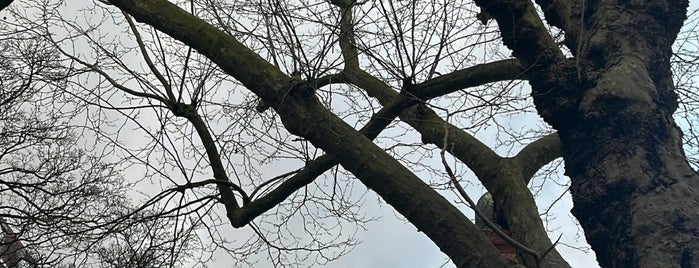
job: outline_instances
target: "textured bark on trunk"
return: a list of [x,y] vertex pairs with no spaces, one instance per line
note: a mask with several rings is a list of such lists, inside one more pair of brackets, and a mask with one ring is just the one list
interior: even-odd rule
[[671,46],[684,19],[685,6],[681,3],[648,0],[648,3],[620,5],[609,2],[602,2],[585,6],[593,15],[582,23],[592,26],[581,30],[585,39],[580,41],[578,55],[585,65],[576,68],[585,72],[583,93],[578,102],[577,119],[557,126],[562,142],[567,175],[572,178],[572,192],[575,205],[573,211],[585,230],[588,240],[597,253],[600,264],[607,267],[699,267],[699,205],[698,178],[687,162],[682,147],[681,132],[671,117],[677,106],[670,69]]
[[685,18],[687,1],[537,1],[545,7],[548,19],[566,31],[566,44],[576,57],[566,60],[546,31],[530,1],[514,0],[476,1],[497,19],[506,44],[527,69],[534,101],[541,116],[559,132],[567,174],[572,179],[573,212],[580,222],[590,243],[603,267],[699,267],[699,178],[686,161],[682,147],[681,132],[671,117],[677,106],[670,68],[671,47]]
[[[573,214],[578,218],[585,231],[587,239],[597,253],[600,264],[604,267],[697,267],[699,263],[699,231],[696,226],[699,221],[699,201],[697,189],[697,177],[685,160],[681,146],[681,136],[668,111],[657,105],[634,105],[630,99],[605,98],[597,101],[597,111],[606,107],[625,107],[620,110],[614,109],[619,115],[606,118],[590,118],[560,129],[567,175],[571,177],[574,202]],[[624,89],[634,90],[637,86],[618,83]]]
[[578,55],[585,66],[578,65],[576,69],[585,73],[583,91],[574,120],[569,124],[557,124],[561,137],[567,174],[572,178],[572,192],[575,205],[573,211],[585,230],[587,238],[597,253],[600,264],[607,267],[699,267],[699,205],[698,178],[687,162],[682,149],[681,132],[671,117],[677,106],[669,63],[671,48],[683,21],[687,2],[644,1],[640,3],[619,4],[611,1],[603,1],[582,7],[578,18],[585,17],[582,10],[593,13],[588,19],[583,19],[582,23],[589,26],[581,29]]

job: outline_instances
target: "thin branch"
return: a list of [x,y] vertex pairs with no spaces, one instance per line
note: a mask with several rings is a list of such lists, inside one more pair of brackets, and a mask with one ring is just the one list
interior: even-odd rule
[[156,77],[164,88],[169,99],[174,102],[175,100],[171,85],[160,72],[151,59],[149,55],[145,44],[136,26],[133,22],[132,18],[126,12],[122,11],[122,13],[126,19],[129,26],[133,33],[143,58],[147,65],[149,69]]
[[62,53],[73,60],[89,68],[93,71],[98,73],[109,82],[112,86],[129,94],[134,96],[152,99],[156,100],[169,106],[170,102],[166,99],[162,97],[157,95],[135,90],[127,87],[119,83],[115,80],[108,74],[96,65],[85,62],[80,59],[61,50]]

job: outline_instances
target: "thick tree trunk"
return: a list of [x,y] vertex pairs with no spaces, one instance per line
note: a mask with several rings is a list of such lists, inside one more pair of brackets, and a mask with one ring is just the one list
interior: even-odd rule
[[[607,96],[596,100],[592,112],[609,108],[607,116],[586,118],[559,130],[563,144],[566,173],[572,180],[571,190],[574,200],[573,212],[584,228],[588,241],[596,252],[600,263],[604,267],[697,267],[699,263],[699,230],[697,226],[699,219],[698,177],[690,168],[685,160],[681,146],[681,136],[668,111],[652,101],[640,103],[628,98],[615,98]],[[617,82],[617,90],[638,90],[638,85]],[[641,75],[643,71],[626,73],[631,77]],[[621,74],[615,73],[618,81]]]
[[[585,60],[586,67],[578,66],[577,70],[585,70],[588,85],[579,101],[576,120],[557,125],[562,141],[567,174],[572,178],[572,192],[575,205],[573,211],[585,230],[588,240],[596,251],[600,264],[607,267],[699,267],[699,191],[699,178],[686,161],[682,147],[681,132],[672,118],[676,103],[669,65],[670,49],[684,16],[681,7],[673,7],[659,1],[646,6],[614,6],[610,4],[599,4],[587,8],[595,14],[587,23],[595,23],[595,29],[582,29],[586,39],[580,46],[579,57]],[[590,70],[600,71],[593,74]]]
[[685,18],[687,1],[570,1],[566,7],[559,5],[561,1],[537,1],[547,8],[547,18],[566,31],[566,43],[576,58],[566,59],[550,37],[530,2],[518,0],[476,1],[497,19],[506,44],[527,69],[534,101],[541,116],[559,132],[567,174],[572,179],[573,212],[580,222],[603,267],[699,267],[699,177],[688,165],[682,149],[681,133],[671,116],[677,106],[670,71],[671,46]]
[[[582,224],[588,240],[597,253],[600,264],[606,267],[699,267],[699,191],[699,178],[686,161],[682,147],[681,132],[671,117],[677,106],[670,71],[671,46],[684,19],[686,3],[666,3],[662,1],[652,1],[622,5],[608,0],[584,6],[581,2],[577,18],[585,18],[581,23],[589,26],[580,30],[584,40],[579,40],[576,70],[584,75],[581,87],[583,91],[577,106],[567,123],[559,122],[555,125],[561,137],[567,174],[572,180],[572,192],[575,204],[573,212]],[[535,97],[548,104],[547,95]],[[582,12],[589,12],[589,18]]]

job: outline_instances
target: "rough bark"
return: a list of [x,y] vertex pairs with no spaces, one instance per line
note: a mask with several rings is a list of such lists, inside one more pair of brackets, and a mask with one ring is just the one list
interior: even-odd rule
[[577,57],[571,60],[563,59],[533,13],[534,9],[530,1],[476,1],[495,17],[502,31],[503,40],[527,69],[535,103],[541,116],[560,133],[567,175],[572,179],[573,212],[580,222],[603,267],[699,267],[699,212],[699,178],[686,162],[681,143],[681,132],[671,117],[677,106],[671,78],[669,62],[671,47],[685,17],[687,1],[573,1],[566,35],[577,47],[570,47]]

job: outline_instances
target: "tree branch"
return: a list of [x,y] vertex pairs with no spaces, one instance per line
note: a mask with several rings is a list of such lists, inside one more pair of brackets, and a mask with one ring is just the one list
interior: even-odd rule
[[345,66],[345,69],[359,69],[358,53],[354,36],[354,32],[352,11],[352,7],[356,1],[352,0],[343,1],[337,0],[333,0],[332,3],[340,7],[340,15],[341,17],[340,24],[339,43],[343,57]]
[[570,0],[536,0],[536,2],[541,8],[548,23],[553,26],[557,27],[565,31],[569,30],[570,18]]
[[147,65],[150,71],[154,74],[165,90],[168,98],[173,102],[179,101],[175,98],[172,88],[171,84],[165,78],[155,65],[148,54],[146,46],[136,26],[131,18],[127,13],[122,11],[122,12],[130,28],[133,33],[143,58]]
[[428,80],[422,83],[416,84],[411,92],[417,97],[426,100],[449,94],[459,90],[491,83],[502,81],[521,80],[525,80],[526,76],[522,67],[517,60],[510,59],[476,65]]
[[475,0],[476,4],[480,6],[497,20],[504,44],[513,51],[514,56],[519,59],[522,64],[528,71],[527,73],[530,79],[530,83],[538,83],[540,77],[533,77],[530,67],[551,68],[565,61],[565,57],[556,44],[539,17],[533,4],[528,0]]
[[232,189],[240,193],[244,204],[249,203],[250,199],[243,189],[239,186],[231,182],[221,161],[221,157],[216,146],[216,144],[206,124],[196,110],[195,106],[181,103],[175,103],[171,109],[174,115],[186,118],[192,125],[196,131],[203,145],[210,163],[214,178],[219,181],[226,182],[217,184],[221,197],[221,201],[226,208],[227,214],[234,212],[240,207],[233,193]]
[[533,142],[524,147],[513,159],[522,169],[522,173],[527,183],[541,167],[562,156],[561,146],[559,138],[557,133],[552,133]]
[[[423,105],[417,105],[409,108],[401,113],[401,120],[409,124],[421,134],[424,143],[432,143],[442,148],[448,143],[451,149],[450,153],[472,169],[501,206],[507,206],[505,216],[511,225],[516,225],[513,234],[518,240],[533,246],[542,252],[549,250],[552,245],[537,213],[535,203],[522,177],[522,166],[499,156],[491,149],[474,137],[443,120],[434,111]],[[481,85],[498,79],[509,80],[523,78],[521,66],[514,59],[474,66],[454,73],[435,78],[414,86],[410,92],[417,96],[435,97],[471,86]],[[363,89],[371,96],[376,98],[385,106],[397,93],[382,81],[362,70],[346,66],[344,72],[345,80]],[[569,267],[557,251],[546,256],[543,265],[547,267]],[[357,55],[355,50],[343,53],[343,55]],[[353,43],[353,40],[344,40],[343,43]],[[351,24],[343,24],[343,27],[351,27]],[[499,75],[490,77],[491,72]],[[443,138],[449,136],[446,144]],[[342,29],[344,33],[352,29]],[[532,262],[538,262],[534,257]],[[346,45],[343,49],[349,49]]]
[[[311,161],[302,169],[293,176],[282,183],[272,191],[258,199],[252,201],[239,209],[233,211],[229,217],[234,227],[240,227],[244,226],[258,216],[280,203],[294,192],[310,183],[317,177],[326,171],[340,163],[335,157],[328,155],[324,155],[312,161]],[[372,116],[370,120],[359,132],[371,140],[375,139],[378,135],[384,129],[397,117],[399,112],[403,110],[403,107],[412,105],[405,95],[400,95],[393,101],[378,112]]]
[[375,191],[388,203],[431,239],[458,267],[507,267],[506,262],[490,244],[489,240],[452,204],[409,170],[363,135],[323,107],[315,95],[314,88],[307,83],[295,83],[278,69],[244,46],[233,37],[217,29],[165,0],[113,0],[113,4],[132,15],[136,20],[147,23],[192,47],[213,61],[266,102],[272,104],[290,133],[304,137],[317,147],[322,149],[337,158],[344,168],[351,172],[366,186]]
[[140,22],[148,24],[161,31],[185,43],[214,62],[225,71],[239,81],[247,88],[263,99],[273,107],[283,100],[285,87],[293,82],[291,78],[241,43],[233,37],[171,3],[163,0],[151,1],[127,0],[109,1],[114,5],[128,13]]
[[[442,149],[445,145],[444,141],[445,131],[449,132],[447,143],[449,144],[450,153],[469,167],[502,207],[506,207],[505,215],[512,227],[512,236],[542,252],[547,251],[552,245],[538,215],[533,197],[524,182],[530,179],[522,177],[524,168],[510,159],[504,158],[498,155],[491,149],[476,138],[442,119],[431,109],[423,105],[414,105],[400,114],[401,120],[407,123],[421,134],[423,143],[431,143]],[[386,84],[365,72],[360,70],[346,75],[348,81],[377,96],[383,97],[398,94]],[[570,267],[557,251],[553,251],[545,257],[542,263],[542,267]]]
[[457,179],[451,168],[447,163],[445,155],[449,132],[445,129],[444,144],[440,152],[441,161],[449,177],[451,182],[457,190],[459,194],[468,204],[474,211],[477,217],[481,218],[489,228],[511,245],[524,252],[536,258],[538,263],[540,259],[539,255],[536,251],[515,240],[506,234],[481,211],[460,184]]
[[489,13],[497,20],[504,44],[513,51],[513,55],[518,59],[524,68],[532,88],[532,95],[539,114],[546,122],[555,127],[566,124],[574,120],[571,116],[578,107],[576,100],[581,91],[576,89],[582,78],[580,74],[581,67],[570,60],[566,59],[540,19],[534,6],[530,0],[475,0],[476,4]]

